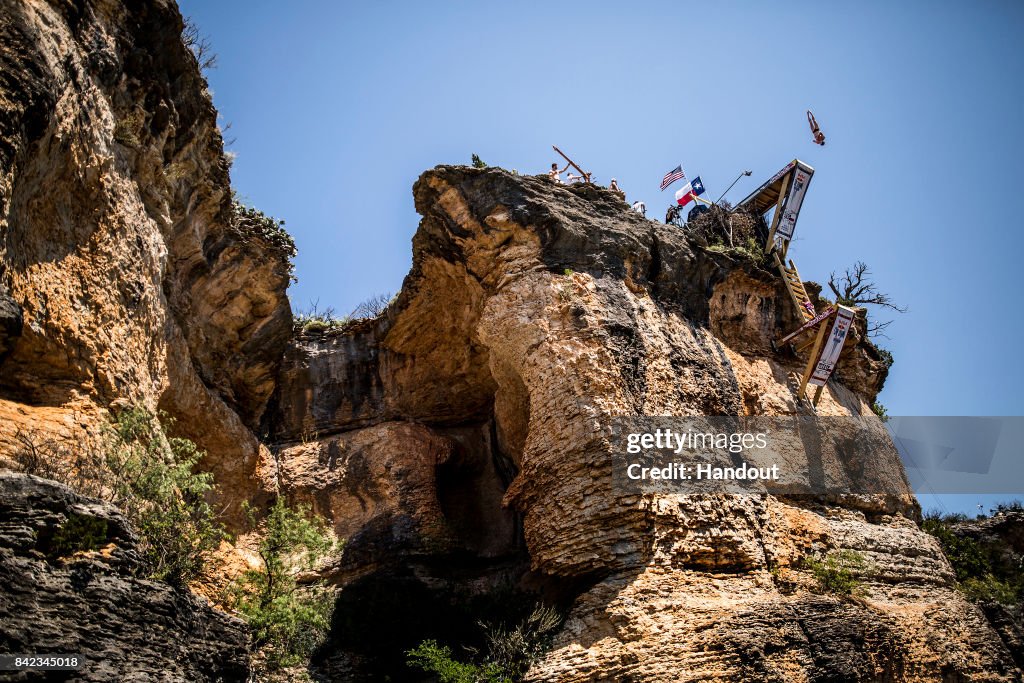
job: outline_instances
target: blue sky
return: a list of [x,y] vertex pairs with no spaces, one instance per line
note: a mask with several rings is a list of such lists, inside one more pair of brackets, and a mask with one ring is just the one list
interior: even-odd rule
[[[1023,187],[1024,3],[888,2],[825,3],[521,2],[517,3],[299,2],[181,0],[181,8],[209,38],[220,58],[208,80],[237,154],[233,184],[250,203],[286,221],[299,246],[296,283],[289,292],[297,309],[313,300],[344,313],[372,294],[397,291],[412,259],[410,241],[418,222],[410,187],[422,171],[440,163],[468,163],[473,152],[492,164],[536,174],[551,165],[553,143],[570,153],[602,183],[616,176],[630,198],[645,200],[649,216],[662,217],[672,195],[658,191],[660,176],[681,162],[689,177],[700,175],[713,199],[744,169],[753,170],[728,196],[738,200],[795,156],[817,168],[790,252],[805,278],[825,282],[830,272],[860,259],[869,263],[880,286],[911,310],[893,323],[885,344],[897,358],[881,400],[897,415],[1016,415],[1024,413],[1024,367],[1017,350],[1023,327],[1016,310],[1024,245],[1018,199]],[[811,144],[804,111],[812,107],[829,141],[823,149]]]

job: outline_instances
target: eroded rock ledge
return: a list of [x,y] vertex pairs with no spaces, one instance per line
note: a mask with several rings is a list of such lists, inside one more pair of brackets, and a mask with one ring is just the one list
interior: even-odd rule
[[[709,248],[674,227],[645,220],[600,187],[555,185],[541,177],[517,176],[501,170],[441,166],[422,174],[413,191],[422,222],[413,240],[413,267],[398,298],[381,317],[335,334],[301,335],[288,347],[269,417],[283,492],[313,504],[351,544],[332,574],[341,586],[349,623],[400,621],[407,612],[511,589],[563,602],[569,615],[552,651],[530,671],[534,681],[823,680],[1014,680],[1019,674],[1004,644],[977,610],[955,593],[951,571],[937,544],[915,524],[919,514],[894,449],[875,454],[877,474],[892,481],[897,495],[828,500],[714,496],[625,495],[610,488],[607,428],[612,415],[790,415],[799,413],[793,378],[803,359],[771,351],[770,338],[796,326],[796,315],[776,276]],[[423,637],[447,637],[459,630],[453,623],[408,625],[404,628],[363,631],[373,649],[342,623],[323,656],[344,670],[402,675],[386,664]],[[823,415],[868,415],[885,370],[860,331],[849,339],[839,380],[830,384],[818,409]],[[803,557],[838,550],[856,550],[870,561],[864,597],[853,600],[815,594]],[[394,594],[420,597],[397,609]]]
[[[0,612],[0,651],[7,653],[86,654],[89,663],[68,680],[104,682],[119,680],[150,681],[247,681],[249,673],[248,628],[242,621],[215,610],[187,591],[175,590],[164,583],[136,578],[139,561],[136,537],[119,511],[107,503],[79,496],[63,485],[28,475],[0,473]],[[96,538],[91,548],[66,548],[81,541],[83,528]],[[71,535],[61,543],[55,540],[62,529]]]

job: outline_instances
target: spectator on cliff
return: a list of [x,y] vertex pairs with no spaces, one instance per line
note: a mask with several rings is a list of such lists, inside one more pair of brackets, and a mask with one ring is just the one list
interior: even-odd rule
[[623,201],[625,201],[625,192],[619,187],[616,179],[612,178],[609,186],[609,190],[616,194]]
[[560,174],[566,171],[570,166],[568,163],[564,169],[558,170],[558,163],[552,163],[551,168],[548,173],[549,178],[555,182],[555,183],[562,184],[562,181],[560,177]]
[[646,207],[643,201],[638,200],[633,203],[631,208],[638,213],[646,217]]

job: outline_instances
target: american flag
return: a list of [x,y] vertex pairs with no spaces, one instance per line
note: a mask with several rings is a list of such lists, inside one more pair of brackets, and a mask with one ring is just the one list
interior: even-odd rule
[[686,177],[681,166],[681,165],[665,174],[661,182],[660,189],[663,191],[670,185],[678,180]]

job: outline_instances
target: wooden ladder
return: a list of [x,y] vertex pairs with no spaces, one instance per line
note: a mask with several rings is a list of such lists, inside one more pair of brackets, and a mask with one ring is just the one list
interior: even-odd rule
[[788,267],[781,261],[777,249],[773,254],[775,262],[790,294],[796,308],[805,322],[815,318],[815,311],[795,265],[790,259]]

